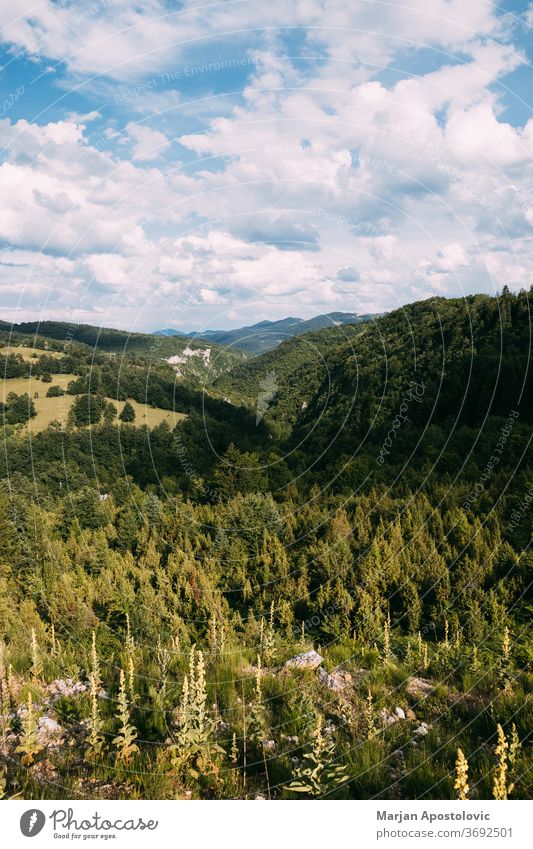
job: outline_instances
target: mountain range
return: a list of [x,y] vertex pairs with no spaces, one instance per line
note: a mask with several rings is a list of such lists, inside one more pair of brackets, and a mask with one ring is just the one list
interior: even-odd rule
[[324,313],[307,320],[297,317],[288,317],[280,320],[272,321],[265,320],[252,325],[230,330],[206,330],[185,332],[173,329],[156,330],[154,335],[169,336],[183,336],[200,339],[247,352],[255,355],[264,353],[274,349],[283,342],[289,339],[309,332],[341,325],[355,324],[373,319],[377,314],[362,314],[339,312]]

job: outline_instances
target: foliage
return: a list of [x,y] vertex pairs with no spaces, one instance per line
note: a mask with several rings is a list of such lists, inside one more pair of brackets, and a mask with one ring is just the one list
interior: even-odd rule
[[[8,361],[15,370],[41,367],[41,356],[54,361],[65,385],[72,374],[73,427],[31,434],[4,421],[0,474],[0,747],[6,796],[52,797],[60,784],[65,795],[161,798],[340,796],[354,798],[528,798],[526,740],[530,723],[531,643],[527,635],[532,558],[525,497],[533,485],[530,448],[531,384],[525,369],[526,294],[455,301],[431,299],[352,330],[348,342],[325,330],[322,350],[332,382],[328,397],[324,374],[288,345],[268,355],[267,368],[279,356],[278,394],[257,425],[253,397],[264,363],[240,369],[206,393],[177,378],[171,365],[137,350],[113,357],[124,337],[108,338],[108,350],[36,336],[38,358]],[[189,416],[174,427],[125,427],[116,422],[116,406],[103,399],[145,400]],[[424,384],[382,465],[376,460],[412,378]],[[285,660],[314,648],[323,658],[320,671],[285,666]],[[486,471],[512,408],[518,413],[492,470]],[[469,332],[476,343],[472,375],[464,353]],[[408,328],[417,344],[416,370],[406,344]],[[244,399],[243,407],[219,397],[235,378],[233,401]],[[62,731],[53,745],[42,731],[56,723]],[[495,347],[501,343],[501,379],[496,380]],[[382,350],[383,339],[389,356],[385,395]],[[47,769],[57,774],[53,781],[41,780]]]
[[123,422],[130,423],[134,421],[136,416],[135,411],[133,407],[129,401],[126,401],[122,410],[119,415],[119,419]]
[[314,740],[312,748],[304,757],[303,763],[296,768],[294,780],[289,784],[289,790],[296,793],[300,793],[313,797],[319,797],[331,794],[340,784],[346,780],[346,767],[336,762],[335,746],[333,741],[325,739],[322,729],[322,718],[319,714],[314,735]]

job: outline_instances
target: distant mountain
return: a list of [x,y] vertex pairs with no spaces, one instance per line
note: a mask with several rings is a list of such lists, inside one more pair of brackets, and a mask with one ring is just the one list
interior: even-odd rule
[[329,327],[351,324],[355,324],[375,318],[374,314],[359,315],[355,313],[334,312],[318,315],[308,320],[295,317],[290,317],[275,321],[262,321],[253,325],[231,330],[214,330],[196,331],[185,334],[181,331],[169,329],[156,331],[154,335],[177,336],[185,335],[241,350],[256,355],[271,351],[283,342],[295,336]]
[[[170,337],[175,336],[187,336],[188,334],[176,329],[169,328],[167,329],[159,330],[154,332],[153,335]],[[193,333],[189,335],[194,335]]]

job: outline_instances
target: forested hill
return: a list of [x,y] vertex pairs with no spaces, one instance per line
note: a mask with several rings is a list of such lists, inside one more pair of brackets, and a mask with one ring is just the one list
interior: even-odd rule
[[157,336],[89,325],[55,321],[13,323],[1,322],[0,329],[4,334],[13,335],[18,339],[25,338],[30,345],[35,338],[54,340],[56,349],[76,342],[90,347],[99,352],[109,352],[119,356],[135,354],[154,359],[167,359],[174,358],[174,363],[179,376],[204,382],[208,381],[246,359],[246,355],[243,351],[227,349],[215,343],[184,336]]
[[212,394],[219,393],[233,403],[253,408],[265,400],[264,420],[272,425],[273,432],[279,436],[288,434],[305,406],[317,391],[328,374],[328,360],[334,351],[347,344],[366,329],[367,324],[360,323],[322,329],[286,340],[273,350],[236,366],[215,380],[209,389]]
[[[486,451],[489,431],[514,411],[518,413],[517,422],[523,426],[531,422],[533,414],[533,391],[530,359],[531,305],[527,292],[515,296],[505,290],[500,298],[479,295],[461,299],[435,298],[407,306],[373,322],[350,344],[336,350],[328,360],[328,374],[298,421],[293,437],[294,444],[304,443],[306,454],[319,459],[319,465],[325,466],[342,455],[344,459],[379,448],[394,423],[389,451],[380,455],[388,463],[406,460],[412,452],[426,458],[448,457],[452,468],[458,457],[455,452],[463,437],[462,453],[465,459],[472,448],[472,459]],[[466,436],[467,430],[484,428],[484,438],[474,435],[470,441]]]
[[[65,798],[292,798],[296,796],[381,799],[454,798],[458,749],[468,770],[469,798],[531,797],[529,743],[531,728],[531,543],[532,463],[526,452],[531,440],[530,320],[528,295],[505,292],[499,298],[435,299],[406,307],[365,326],[322,331],[284,345],[219,381],[210,395],[177,378],[169,362],[132,352],[121,354],[0,329],[4,387],[0,481],[0,797]],[[175,425],[134,420],[129,399],[183,412]],[[42,404],[69,401],[69,417],[33,433],[27,427]]]

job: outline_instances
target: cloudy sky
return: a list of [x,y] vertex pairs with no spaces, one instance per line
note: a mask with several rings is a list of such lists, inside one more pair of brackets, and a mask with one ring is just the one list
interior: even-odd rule
[[59,319],[132,329],[230,327],[264,319],[332,311],[381,312],[424,297],[530,287],[533,262],[533,112],[533,3],[478,0],[227,0],[220,2],[133,0],[0,0],[1,95],[0,100],[0,317],[8,320]]

